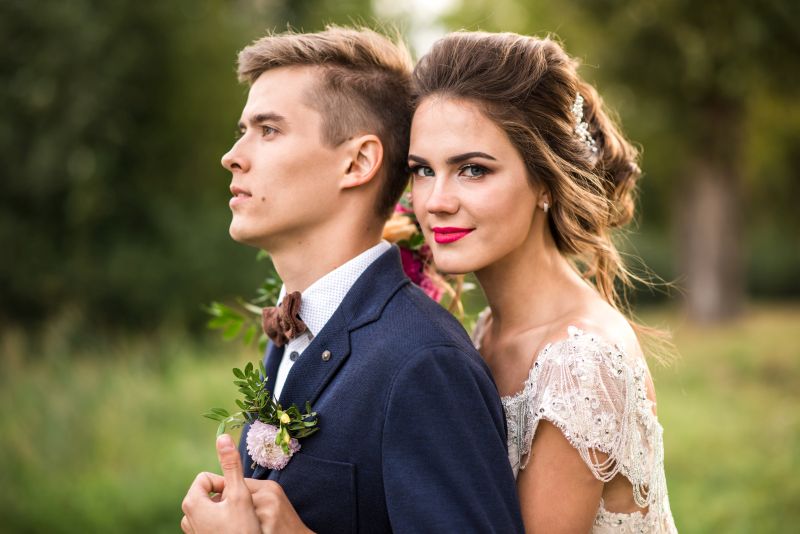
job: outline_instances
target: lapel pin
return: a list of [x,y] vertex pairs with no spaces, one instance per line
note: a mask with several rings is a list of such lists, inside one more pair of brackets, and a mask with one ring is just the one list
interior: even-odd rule
[[329,350],[325,350],[324,352],[323,350],[321,357],[322,361],[329,361],[331,357],[331,353]]

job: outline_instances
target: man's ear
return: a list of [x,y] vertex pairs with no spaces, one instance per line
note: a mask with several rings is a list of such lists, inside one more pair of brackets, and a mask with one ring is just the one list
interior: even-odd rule
[[370,134],[355,137],[347,142],[351,145],[348,151],[349,158],[349,165],[340,183],[340,187],[344,189],[355,187],[365,184],[371,181],[380,169],[383,159],[383,147],[379,138],[376,135]]

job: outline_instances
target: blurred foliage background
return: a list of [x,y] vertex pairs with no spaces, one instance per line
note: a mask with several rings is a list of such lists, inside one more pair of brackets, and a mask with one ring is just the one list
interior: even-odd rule
[[227,235],[229,177],[218,161],[230,144],[246,91],[234,78],[235,52],[268,29],[318,30],[330,22],[398,23],[419,55],[443,32],[460,29],[557,35],[618,114],[627,134],[644,148],[640,221],[624,245],[656,274],[682,289],[633,295],[644,320],[672,328],[681,359],[669,368],[653,367],[665,431],[667,475],[678,528],[690,532],[780,532],[800,520],[799,466],[800,298],[800,107],[796,88],[800,77],[800,5],[793,1],[585,0],[541,1],[433,0],[398,3],[387,0],[172,0],[166,3],[125,0],[0,0],[0,152],[5,170],[0,186],[0,493],[0,532],[176,532],[183,495],[196,471],[216,469],[213,442],[215,425],[199,416],[207,407],[231,405],[230,367],[258,357],[254,349],[222,344],[204,331],[204,303],[251,293],[267,273],[253,251],[232,242]]

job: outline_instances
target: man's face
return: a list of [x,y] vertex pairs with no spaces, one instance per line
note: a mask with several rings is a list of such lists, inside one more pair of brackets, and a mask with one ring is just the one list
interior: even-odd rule
[[322,116],[306,104],[307,94],[321,74],[315,67],[283,67],[265,72],[252,84],[239,124],[240,137],[222,159],[222,165],[232,173],[230,208],[232,212],[230,235],[234,240],[271,251],[305,242],[308,235],[319,225],[324,223],[336,206],[339,190],[338,179],[347,169],[346,156],[341,148],[327,146],[322,139]]

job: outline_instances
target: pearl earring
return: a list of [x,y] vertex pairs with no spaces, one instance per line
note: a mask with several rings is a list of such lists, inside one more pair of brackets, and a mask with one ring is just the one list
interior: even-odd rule
[[545,201],[543,204],[542,208],[545,213],[547,213],[549,210],[549,203]]

